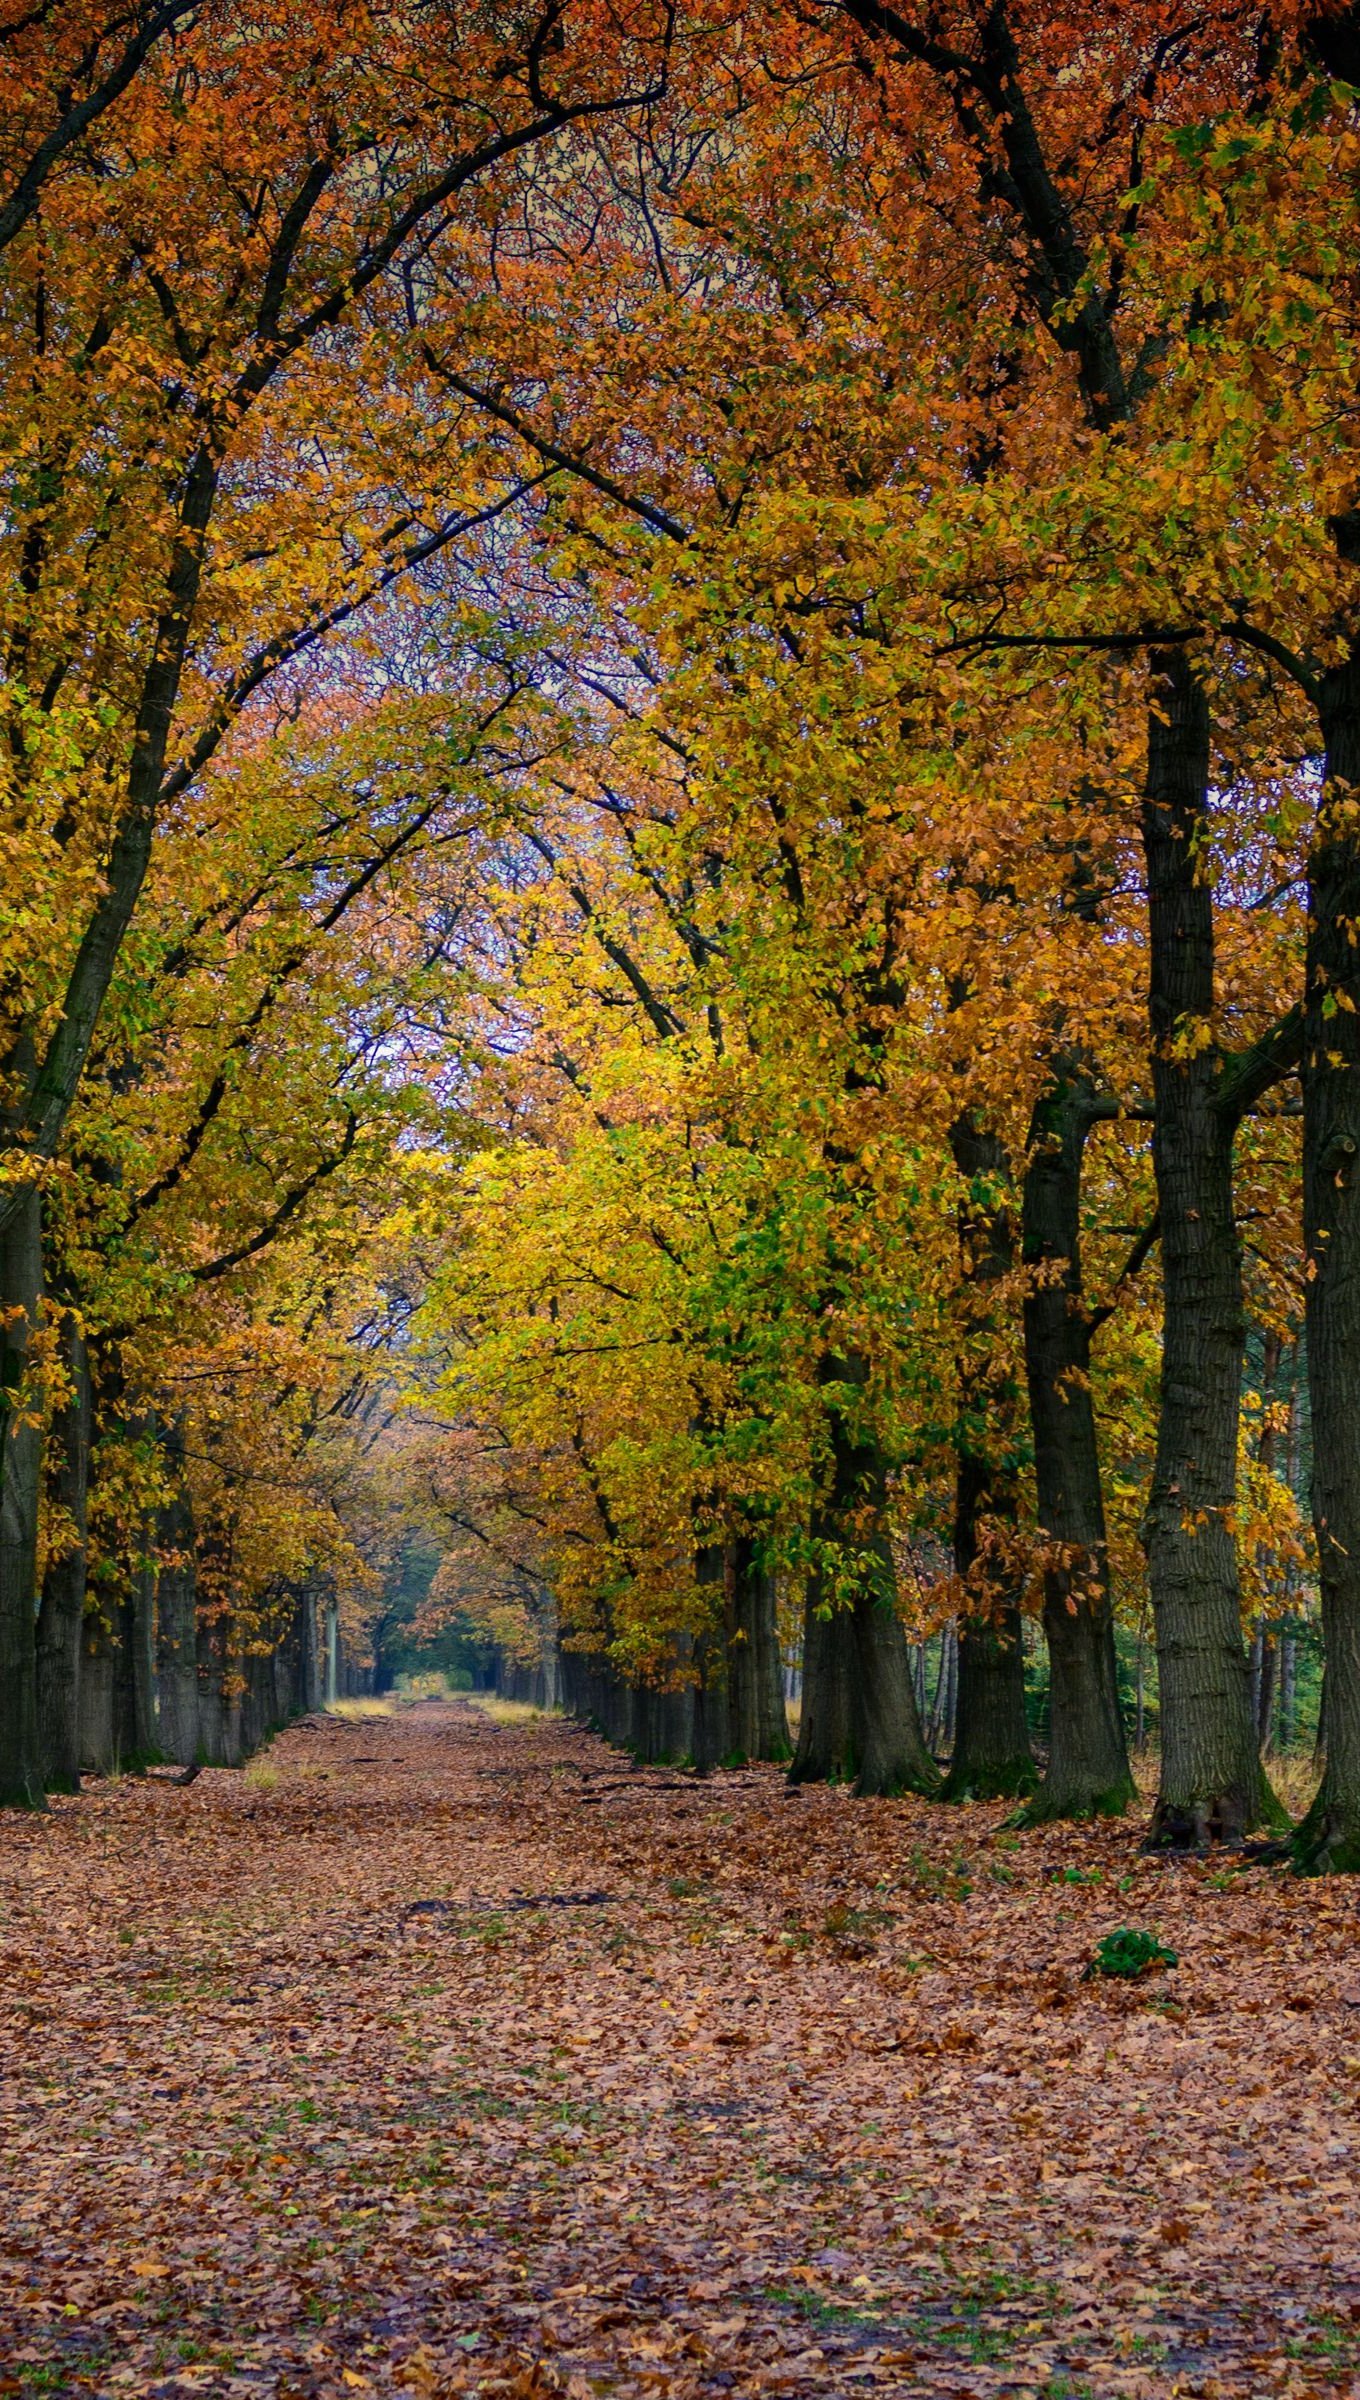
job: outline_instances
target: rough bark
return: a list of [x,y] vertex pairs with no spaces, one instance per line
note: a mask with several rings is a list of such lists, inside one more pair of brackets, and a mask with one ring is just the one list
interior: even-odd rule
[[[182,1481],[162,1509],[158,1531],[160,1560],[157,1595],[157,1666],[159,1701],[159,1742],[165,1757],[188,1767],[199,1760],[200,1748],[195,1532],[191,1500]],[[167,1442],[167,1451],[173,1467],[175,1452],[173,1438]]]
[[77,1324],[69,1316],[62,1325],[61,1344],[70,1393],[52,1421],[48,1446],[48,1497],[54,1518],[59,1517],[68,1529],[47,1560],[36,1630],[37,1702],[41,1767],[47,1791],[78,1791],[81,1759],[80,1682],[86,1579],[86,1536],[92,1414],[91,1378],[86,1344]]
[[198,1690],[199,1758],[210,1766],[233,1766],[239,1763],[239,1703],[227,1693],[232,1662],[228,1658],[228,1619],[221,1606],[199,1611],[196,1641]]
[[1075,1062],[1055,1075],[1036,1111],[1022,1204],[1022,1256],[1031,1276],[1024,1303],[1024,1334],[1039,1530],[1047,1548],[1044,1576],[1044,1623],[1050,1666],[1050,1751],[1047,1770],[1027,1812],[1035,1820],[1122,1813],[1135,1795],[1117,1689],[1113,1607],[1096,1423],[1090,1381],[1093,1322],[1083,1294],[1080,1242],[1081,1177],[1093,1095],[1089,1080]]
[[15,1195],[0,1233],[0,1806],[42,1807],[43,1778],[38,1725],[35,1623],[37,1544],[43,1441],[35,1410],[23,1406],[23,1387],[41,1307],[42,1265],[40,1197],[35,1186]]
[[[896,1577],[886,1520],[888,1461],[871,1430],[850,1424],[843,1406],[829,1399],[827,1415],[832,1472],[826,1506],[815,1519],[816,1561],[808,1583],[802,1709],[798,1742],[790,1769],[790,1782],[853,1781],[857,1795],[937,1791],[940,1778],[920,1729],[907,1640],[896,1607]],[[823,1380],[830,1385],[863,1385],[864,1371],[857,1362],[831,1361]],[[843,1564],[848,1562],[850,1595],[842,1593]]]
[[113,1632],[101,1604],[84,1619],[79,1694],[80,1763],[84,1769],[104,1776],[116,1771],[118,1761],[114,1702],[116,1655]]
[[136,1562],[117,1610],[113,1692],[115,1760],[120,1772],[138,1772],[160,1756],[157,1734],[154,1641],[155,1567],[149,1556]]
[[954,1552],[959,1578],[976,1586],[980,1577],[989,1586],[986,1607],[959,1619],[957,1631],[957,1672],[953,1748],[942,1796],[951,1802],[1031,1794],[1038,1780],[1026,1716],[1022,1611],[993,1566],[982,1567],[978,1533],[986,1520],[993,1526],[1014,1506],[1007,1479],[999,1483],[988,1463],[964,1450],[958,1459]]
[[960,1360],[954,1538],[954,1572],[967,1601],[958,1623],[954,1744],[942,1796],[951,1801],[1029,1794],[1038,1780],[1025,1710],[1022,1620],[1008,1546],[1018,1518],[1017,1396],[999,1353],[992,1321],[995,1288],[1014,1271],[1015,1229],[1005,1194],[1010,1175],[1003,1147],[969,1110],[951,1127],[951,1145],[963,1188],[958,1212],[966,1347]]
[[1317,1797],[1295,1839],[1296,1862],[1306,1872],[1360,1870],[1360,1148],[1360,700],[1360,656],[1353,656],[1321,679],[1320,706],[1326,749],[1323,793],[1310,852],[1304,1048],[1302,1064],[1306,1339],[1313,1438],[1313,1517],[1317,1540],[1325,1657],[1326,1765]]
[[1269,1756],[1273,1746],[1273,1730],[1278,1657],[1278,1645],[1272,1632],[1264,1624],[1258,1633],[1253,1653],[1253,1706],[1259,1744],[1263,1757]]
[[275,1701],[275,1654],[273,1650],[252,1649],[242,1663],[244,1686],[240,1707],[240,1755],[244,1760],[260,1749],[282,1722]]
[[1279,1724],[1279,1740],[1281,1749],[1288,1752],[1293,1744],[1297,1728],[1297,1641],[1293,1635],[1287,1634],[1281,1640]]
[[783,1693],[774,1574],[762,1561],[759,1545],[751,1536],[739,1536],[724,1547],[725,1644],[727,1711],[725,1754],[740,1760],[788,1761],[791,1751]]
[[319,1614],[317,1594],[311,1586],[306,1586],[300,1596],[304,1683],[302,1705],[305,1713],[314,1713],[320,1710],[323,1700],[323,1674],[319,1633]]
[[809,1574],[805,1600],[801,1707],[798,1738],[790,1768],[790,1782],[846,1783],[855,1779],[859,1762],[855,1692],[857,1670],[853,1628],[848,1610],[830,1607],[824,1597],[822,1577]]
[[1245,1326],[1232,1171],[1233,1121],[1218,1103],[1220,1057],[1214,1037],[1214,922],[1205,858],[1210,764],[1209,712],[1203,690],[1185,653],[1155,654],[1142,825],[1149,895],[1149,1021],[1154,1108],[1153,1152],[1161,1227],[1164,1321],[1158,1436],[1144,1529],[1160,1676],[1161,1781],[1148,1844],[1181,1848],[1236,1841],[1275,1815],[1256,1740],[1233,1529],[1240,1392]]

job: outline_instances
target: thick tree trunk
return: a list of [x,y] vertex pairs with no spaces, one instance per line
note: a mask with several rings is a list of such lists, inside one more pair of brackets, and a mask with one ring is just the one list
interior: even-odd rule
[[933,1797],[940,1789],[939,1774],[925,1744],[916,1703],[909,1648],[896,1605],[896,1582],[890,1542],[884,1533],[879,1542],[880,1579],[877,1585],[860,1586],[851,1612],[859,1720],[859,1763],[854,1787],[857,1795],[892,1795],[910,1791]]
[[1081,1177],[1092,1095],[1089,1080],[1076,1068],[1055,1077],[1036,1111],[1023,1195],[1023,1259],[1034,1274],[1024,1302],[1024,1332],[1039,1528],[1048,1549],[1044,1573],[1044,1623],[1050,1663],[1050,1752],[1047,1772],[1027,1811],[1033,1820],[1121,1813],[1136,1795],[1118,1698],[1107,1536],[1094,1407],[1090,1385],[1092,1320],[1084,1301],[1080,1249]]
[[[836,1566],[816,1565],[808,1580],[801,1728],[789,1774],[792,1782],[853,1780],[857,1794],[935,1793],[939,1776],[925,1744],[917,1710],[906,1636],[896,1608],[896,1577],[886,1520],[888,1463],[871,1431],[851,1428],[841,1408],[831,1403],[827,1414],[832,1457],[831,1490],[814,1529],[833,1557],[849,1555],[853,1597],[842,1599]],[[828,1383],[863,1382],[863,1370],[854,1362],[829,1362]]]
[[300,1606],[303,1673],[302,1707],[305,1713],[315,1713],[322,1707],[323,1689],[318,1601],[316,1591],[309,1585],[304,1587],[300,1597]]
[[962,1618],[958,1630],[958,1677],[953,1750],[942,1796],[952,1802],[1033,1794],[1037,1779],[1025,1708],[1023,1616],[1018,1607],[1001,1605],[991,1618]]
[[[957,1633],[957,1677],[952,1754],[941,1797],[953,1802],[1033,1793],[1037,1778],[1025,1707],[1022,1611],[999,1582],[996,1566],[981,1570],[991,1591],[987,1608],[959,1618]],[[956,1489],[955,1560],[960,1579],[977,1584],[980,1559],[978,1532],[985,1515],[994,1522],[1013,1497],[1005,1481],[999,1491],[991,1469],[973,1453],[960,1452]]]
[[1148,1845],[1184,1848],[1239,1841],[1252,1827],[1278,1818],[1261,1764],[1253,1717],[1233,1527],[1245,1313],[1233,1199],[1232,1122],[1215,1103],[1220,1061],[1214,1037],[1214,922],[1206,856],[1210,739],[1208,704],[1188,658],[1178,650],[1155,654],[1143,828],[1149,894],[1150,1024],[1154,1112],[1153,1151],[1160,1213],[1164,1296],[1163,1352],[1157,1445],[1144,1531],[1156,1632],[1160,1680],[1161,1780]]
[[286,1626],[275,1656],[275,1722],[281,1726],[308,1712],[313,1678],[309,1666],[309,1629],[313,1615],[308,1589],[305,1584],[291,1588]]
[[34,1186],[12,1200],[0,1237],[0,1806],[42,1807],[43,1779],[38,1720],[35,1629],[35,1593],[43,1439],[35,1408],[24,1406],[22,1390],[40,1314],[42,1283],[41,1195]]
[[274,1685],[274,1652],[254,1648],[242,1662],[245,1687],[241,1700],[241,1721],[240,1746],[243,1759],[254,1754],[278,1728],[281,1720],[275,1706]]
[[214,1766],[233,1766],[239,1763],[239,1706],[226,1692],[231,1663],[228,1657],[228,1621],[225,1609],[216,1606],[209,1610],[199,1609],[196,1640],[197,1651],[199,1755],[203,1763]]
[[92,1414],[91,1378],[85,1341],[74,1321],[68,1317],[62,1331],[63,1360],[70,1394],[55,1416],[49,1436],[49,1503],[66,1528],[50,1554],[44,1577],[36,1633],[37,1701],[42,1773],[47,1790],[78,1791],[81,1759],[80,1681],[86,1578],[86,1533]]
[[[158,1532],[161,1556],[157,1592],[157,1662],[159,1701],[159,1743],[165,1757],[188,1767],[200,1758],[197,1602],[194,1522],[189,1494],[182,1482],[162,1509]],[[175,1456],[173,1442],[166,1444],[172,1463]]]
[[791,1751],[783,1693],[773,1572],[761,1562],[758,1542],[741,1535],[725,1546],[723,1561],[727,1703],[726,1754],[738,1760],[788,1761]]
[[955,1574],[966,1597],[958,1625],[953,1750],[942,1796],[950,1802],[1030,1793],[1038,1780],[1025,1711],[1022,1617],[1014,1587],[1015,1569],[1003,1552],[1017,1522],[1016,1395],[1004,1366],[998,1367],[991,1294],[1014,1267],[1014,1225],[1005,1196],[1010,1171],[1001,1143],[967,1110],[951,1127],[951,1147],[963,1185],[959,1211],[960,1254],[969,1347],[960,1361],[954,1553]]
[[1302,1063],[1306,1337],[1313,1440],[1313,1516],[1318,1549],[1325,1658],[1325,1771],[1316,1799],[1295,1839],[1296,1861],[1307,1872],[1360,1870],[1360,943],[1360,820],[1360,658],[1357,654],[1323,677],[1321,707],[1326,753],[1323,793],[1310,855],[1304,1051]]
[[805,1603],[801,1710],[798,1737],[790,1770],[790,1782],[851,1782],[858,1771],[856,1686],[857,1666],[854,1633],[849,1610],[830,1607],[824,1599],[823,1578],[814,1572],[809,1575]]
[[79,1689],[80,1764],[84,1769],[104,1776],[115,1772],[118,1762],[115,1713],[116,1650],[113,1633],[101,1609],[85,1616]]
[[117,1612],[114,1670],[114,1739],[117,1765],[122,1772],[139,1772],[160,1756],[157,1731],[154,1644],[155,1567],[149,1557],[136,1564]]

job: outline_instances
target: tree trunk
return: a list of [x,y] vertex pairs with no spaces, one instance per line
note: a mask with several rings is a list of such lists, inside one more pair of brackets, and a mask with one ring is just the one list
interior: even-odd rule
[[[841,1406],[827,1401],[832,1473],[827,1503],[814,1520],[816,1560],[808,1585],[800,1735],[790,1770],[790,1782],[853,1780],[858,1795],[937,1791],[940,1778],[922,1738],[906,1637],[896,1606],[896,1576],[886,1522],[888,1462],[873,1432],[851,1427]],[[861,1386],[868,1378],[859,1362],[827,1361],[823,1381]]]
[[791,1753],[783,1694],[774,1573],[761,1561],[758,1543],[750,1536],[738,1536],[724,1551],[724,1575],[727,1629],[728,1729],[727,1753],[742,1760],[788,1761]]
[[327,1602],[325,1617],[324,1705],[330,1709],[339,1697],[339,1620],[337,1603],[332,1599]]
[[115,1759],[121,1772],[139,1772],[160,1755],[155,1712],[154,1628],[155,1568],[149,1556],[136,1563],[117,1611],[113,1693]]
[[[1038,1782],[1025,1709],[1023,1618],[1019,1607],[997,1583],[996,1569],[985,1570],[992,1591],[986,1610],[960,1616],[957,1632],[957,1680],[953,1748],[942,1797],[953,1802],[1028,1795]],[[978,1529],[985,1509],[995,1514],[998,1500],[1010,1499],[1005,1489],[999,1495],[987,1464],[966,1451],[959,1456],[956,1493],[955,1559],[962,1580],[976,1582],[979,1559]]]
[[240,1751],[242,1758],[249,1757],[262,1747],[277,1728],[279,1720],[274,1703],[274,1652],[253,1648],[241,1663],[245,1686],[241,1699]]
[[895,1575],[890,1542],[884,1534],[878,1552],[881,1574],[877,1588],[860,1584],[851,1613],[859,1723],[859,1761],[855,1784],[856,1796],[897,1794],[909,1790],[933,1797],[941,1788],[938,1772],[925,1744],[917,1711],[909,1648],[896,1605]]
[[1281,1644],[1280,1701],[1279,1714],[1279,1741],[1281,1749],[1287,1753],[1292,1749],[1296,1733],[1297,1643],[1294,1635],[1284,1635]]
[[225,1690],[228,1674],[227,1636],[228,1623],[225,1609],[218,1605],[206,1610],[199,1608],[196,1630],[198,1754],[205,1765],[224,1766],[237,1764],[234,1747],[235,1731],[232,1707]]
[[118,1762],[114,1699],[116,1662],[115,1638],[101,1606],[84,1620],[79,1688],[79,1746],[81,1767],[102,1776],[114,1772]]
[[[181,1482],[162,1509],[158,1531],[160,1560],[157,1595],[157,1659],[159,1698],[159,1742],[164,1756],[187,1767],[200,1757],[197,1601],[194,1521],[188,1490]],[[167,1443],[167,1454],[173,1464],[175,1450],[173,1436]]]
[[826,1604],[823,1577],[815,1571],[809,1574],[806,1596],[801,1709],[798,1738],[789,1772],[791,1783],[813,1782],[842,1783],[852,1781],[858,1770],[855,1639],[849,1611]]
[[1232,1123],[1215,1104],[1220,1061],[1214,1037],[1214,921],[1206,858],[1211,733],[1205,695],[1183,651],[1155,654],[1143,827],[1149,895],[1150,1023],[1154,1116],[1153,1151],[1161,1223],[1164,1317],[1158,1438],[1144,1532],[1156,1632],[1160,1681],[1161,1781],[1148,1846],[1200,1849],[1216,1839],[1234,1844],[1261,1822],[1279,1819],[1260,1761],[1253,1717],[1233,1527],[1244,1322],[1239,1249],[1233,1205]]
[[[1021,1614],[1014,1588],[1015,1569],[1003,1546],[1017,1523],[1016,1394],[1004,1366],[998,1367],[992,1292],[1014,1267],[1014,1226],[1004,1195],[1010,1176],[1002,1144],[966,1110],[951,1128],[951,1147],[963,1186],[958,1215],[967,1347],[960,1360],[954,1553],[955,1574],[966,1597],[958,1624],[954,1744],[942,1796],[951,1801],[1029,1794],[1038,1780],[1026,1718]],[[989,1555],[991,1536],[1000,1535],[1003,1547]]]
[[42,1807],[43,1780],[38,1721],[35,1628],[37,1548],[43,1443],[37,1408],[23,1403],[32,1396],[22,1393],[41,1308],[42,1250],[40,1195],[35,1185],[15,1198],[0,1236],[0,1806]]
[[1263,1625],[1259,1633],[1260,1657],[1255,1679],[1255,1718],[1259,1745],[1264,1756],[1270,1752],[1272,1745],[1278,1650],[1277,1642],[1268,1627]]
[[1296,1864],[1306,1873],[1360,1870],[1360,972],[1357,926],[1360,922],[1360,654],[1323,676],[1320,705],[1326,748],[1323,793],[1310,853],[1304,1049],[1302,1064],[1306,1340],[1313,1443],[1313,1515],[1318,1551],[1325,1661],[1325,1768],[1318,1794],[1295,1839]]
[[44,1577],[36,1634],[37,1704],[43,1779],[47,1790],[78,1791],[81,1759],[80,1680],[86,1577],[86,1536],[92,1414],[91,1378],[86,1343],[73,1318],[66,1318],[61,1339],[70,1393],[53,1421],[49,1438],[49,1503],[68,1527],[49,1557]]
[[1047,1771],[1027,1813],[1032,1820],[1120,1814],[1136,1796],[1118,1698],[1107,1536],[1091,1381],[1092,1320],[1084,1301],[1080,1252],[1081,1175],[1093,1095],[1089,1079],[1075,1067],[1055,1077],[1036,1110],[1023,1195],[1023,1259],[1034,1271],[1024,1302],[1024,1335],[1040,1538],[1048,1545],[1044,1574],[1044,1623],[1050,1663],[1050,1753]]
[[929,1746],[933,1752],[951,1752],[954,1738],[957,1674],[957,1631],[955,1622],[951,1620],[943,1625],[940,1632],[934,1696],[929,1714]]
[[1136,1688],[1136,1715],[1135,1744],[1138,1755],[1143,1756],[1146,1749],[1146,1605],[1140,1607],[1137,1639]]
[[310,1711],[314,1672],[309,1652],[315,1647],[311,1629],[314,1615],[308,1586],[302,1584],[292,1588],[286,1629],[275,1655],[275,1718],[279,1725],[286,1724]]
[[318,1609],[316,1591],[309,1585],[304,1587],[300,1597],[303,1668],[303,1685],[302,1708],[307,1713],[315,1713],[321,1709],[323,1694],[321,1652],[318,1631]]

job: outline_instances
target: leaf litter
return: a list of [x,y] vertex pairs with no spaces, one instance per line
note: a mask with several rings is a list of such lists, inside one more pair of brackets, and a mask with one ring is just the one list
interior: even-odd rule
[[[270,1791],[207,1769],[186,1789],[153,1779],[105,1785],[0,1827],[0,2019],[5,2238],[0,2246],[0,2395],[250,2395],[307,2400],[409,2394],[429,2400],[905,2394],[1044,2400],[1360,2392],[1360,2257],[1353,2175],[1360,2074],[1360,1980],[1352,1886],[1138,1859],[1130,1826],[1009,1832],[1001,1807],[942,1808],[807,1790],[791,1809],[776,1769],[660,1781],[628,1775],[593,1736],[555,1720],[498,1728],[469,1707],[425,1703],[392,1720],[310,1722],[278,1738]],[[1086,1975],[1098,1943],[1134,1919],[1179,1956],[1178,1967],[1123,1983]]]

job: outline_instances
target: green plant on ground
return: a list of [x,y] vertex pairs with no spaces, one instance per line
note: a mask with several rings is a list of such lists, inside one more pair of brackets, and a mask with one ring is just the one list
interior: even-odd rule
[[1173,1968],[1178,1964],[1178,1954],[1161,1943],[1155,1935],[1144,1930],[1122,1927],[1104,1937],[1097,1946],[1091,1971],[1100,1975],[1113,1978],[1137,1978],[1160,1967]]

